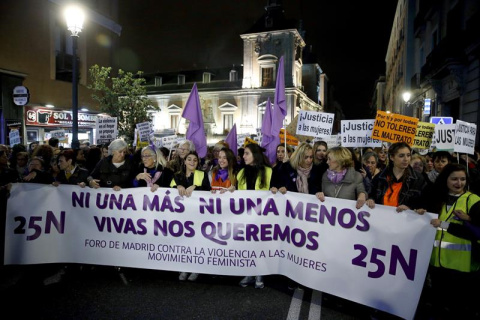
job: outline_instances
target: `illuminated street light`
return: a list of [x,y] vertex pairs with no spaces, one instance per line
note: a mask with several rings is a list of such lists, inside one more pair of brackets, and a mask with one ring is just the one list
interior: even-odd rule
[[72,54],[73,58],[72,65],[72,141],[71,145],[72,149],[78,149],[80,146],[78,138],[78,73],[77,50],[77,45],[78,35],[82,30],[84,19],[84,12],[80,7],[72,5],[65,9],[64,14],[66,20],[67,28],[71,33],[72,39]]
[[408,92],[404,92],[402,95],[404,101],[408,106],[408,102],[409,102],[411,97],[411,93],[407,91]]

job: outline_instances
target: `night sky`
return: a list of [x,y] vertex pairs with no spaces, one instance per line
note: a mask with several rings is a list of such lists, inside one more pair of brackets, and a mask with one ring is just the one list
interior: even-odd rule
[[[120,47],[116,52],[116,61],[119,67],[127,71],[162,72],[224,67],[241,64],[243,56],[243,44],[240,35],[250,28],[263,14],[267,0],[185,0],[175,1],[119,0],[120,10],[119,22],[122,26],[122,34],[120,38]],[[385,74],[385,57],[397,3],[395,0],[360,1],[322,0],[283,0],[283,6],[287,19],[302,20],[305,31],[305,40],[307,47],[312,46],[317,62],[335,87],[335,97],[342,105],[347,119],[365,118],[368,106],[372,97],[376,78]]]

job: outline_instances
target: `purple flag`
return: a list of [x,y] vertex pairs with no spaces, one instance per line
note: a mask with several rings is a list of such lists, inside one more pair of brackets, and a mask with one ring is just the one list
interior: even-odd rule
[[272,135],[271,131],[272,125],[272,109],[271,105],[270,98],[268,98],[266,105],[264,117],[262,123],[261,134],[262,132],[262,141],[261,146],[266,149],[265,153],[271,164],[274,164],[276,161],[276,146],[280,143],[280,139],[278,135]]
[[234,125],[228,134],[225,140],[229,145],[230,148],[237,157],[238,152],[237,137],[236,123]]
[[196,150],[198,154],[201,158],[205,157],[207,152],[207,145],[201,108],[197,87],[195,82],[182,114],[183,118],[190,120],[189,126],[186,134],[186,138],[194,143]]
[[287,106],[285,92],[285,79],[284,64],[284,60],[283,55],[280,59],[276,81],[276,85],[272,118],[271,135],[278,136],[281,128],[283,127],[283,121],[286,116],[287,112]]

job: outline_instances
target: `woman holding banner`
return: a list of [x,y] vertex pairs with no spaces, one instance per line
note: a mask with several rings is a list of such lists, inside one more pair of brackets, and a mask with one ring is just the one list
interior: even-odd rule
[[274,182],[271,191],[275,194],[278,190],[284,195],[287,191],[311,194],[315,194],[321,190],[321,180],[320,167],[313,164],[313,149],[311,145],[304,142],[297,147],[288,161],[283,164],[278,181]]
[[218,153],[218,162],[209,173],[209,179],[211,182],[212,193],[215,193],[218,189],[221,194],[227,191],[233,192],[235,190],[236,180],[236,174],[235,170],[236,164],[236,158],[232,150],[224,146]]
[[142,148],[141,153],[142,164],[139,165],[137,172],[133,181],[133,187],[150,187],[151,192],[155,192],[160,187],[169,187],[173,177],[173,173],[169,168],[165,168],[166,160],[161,152],[153,145],[150,145]]
[[122,139],[116,139],[110,143],[108,150],[109,156],[100,160],[88,178],[88,183],[91,188],[97,188],[102,187],[113,188],[116,192],[124,188],[128,188],[132,187],[132,176],[133,162],[131,158],[128,154],[128,144]]
[[480,260],[478,255],[480,248],[478,241],[480,237],[480,197],[468,191],[468,176],[465,166],[457,164],[448,164],[443,169],[434,183],[436,199],[429,202],[427,208],[429,212],[439,213],[438,219],[431,219],[431,225],[437,229],[435,240],[430,262],[431,289],[433,294],[434,309],[439,317],[463,319],[475,319],[474,310],[478,308],[475,294],[469,294],[465,292],[467,286],[478,289],[479,280]]
[[[245,162],[245,167],[241,169],[237,175],[237,190],[269,190],[271,186],[272,170],[267,158],[263,153],[264,149],[255,143],[251,143],[245,146],[243,158]],[[256,276],[249,276],[245,277],[240,281],[239,285],[244,287],[254,283],[256,288],[260,289],[264,287],[263,276],[258,275]]]
[[364,205],[367,198],[367,193],[365,189],[361,173],[355,170],[352,154],[346,147],[335,147],[328,150],[327,155],[327,163],[329,167],[322,177],[322,192],[317,192],[316,195],[321,202],[325,201],[325,196],[343,199],[356,200],[356,208],[358,209]]
[[396,211],[399,212],[410,209],[416,209],[425,207],[421,201],[422,190],[426,187],[426,183],[421,175],[415,172],[410,166],[411,156],[411,148],[406,142],[398,142],[391,145],[388,150],[389,159],[387,167],[373,179],[372,186],[367,205],[373,209],[375,203],[390,206],[396,207]]
[[[170,187],[177,187],[180,196],[190,197],[194,190],[210,191],[211,189],[207,173],[197,169],[199,165],[200,161],[198,154],[194,151],[190,151],[185,157],[184,164],[180,171],[175,173],[170,185]],[[181,272],[179,276],[179,281],[184,281],[188,279],[190,281],[196,281],[199,275],[198,273],[191,273],[189,276],[187,272]]]

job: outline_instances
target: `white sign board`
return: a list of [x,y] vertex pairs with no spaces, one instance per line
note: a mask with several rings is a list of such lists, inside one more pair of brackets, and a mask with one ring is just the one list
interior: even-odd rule
[[373,148],[382,146],[382,140],[372,139],[372,132],[374,125],[375,119],[366,119],[364,120],[341,120],[341,145],[345,147],[373,147]]
[[332,134],[332,130],[334,119],[334,114],[310,111],[301,110],[298,117],[297,128],[296,134],[301,135],[317,137],[327,137]]
[[13,91],[13,100],[15,104],[19,106],[23,106],[27,104],[29,100],[29,92],[27,88],[23,86],[16,86]]
[[53,130],[55,131],[51,131],[50,134],[52,138],[56,138],[60,140],[62,140],[64,139],[66,134],[65,131],[66,130]]
[[107,143],[117,138],[118,133],[117,124],[117,117],[97,117],[96,122],[96,133],[97,144]]
[[436,124],[434,134],[432,140],[431,148],[435,148],[438,150],[452,150],[454,147],[455,128],[455,124]]
[[461,153],[474,154],[475,141],[477,128],[476,124],[465,122],[457,119],[455,126],[455,136],[454,151]]
[[178,143],[178,139],[177,135],[170,135],[172,136],[167,136],[159,138],[160,142],[161,140],[160,146],[169,149],[173,149],[174,146]]
[[319,138],[315,138],[313,141],[314,143],[317,141],[323,141],[327,143],[327,147],[330,148],[341,146],[341,135],[331,135],[331,136]]
[[15,129],[16,130],[12,130],[9,132],[9,136],[10,146],[12,147],[17,144],[21,144],[21,141],[20,134],[19,130]]
[[138,133],[141,142],[148,142],[149,140],[150,133],[152,132],[152,126],[151,122],[143,122],[141,123],[137,123],[136,126]]

